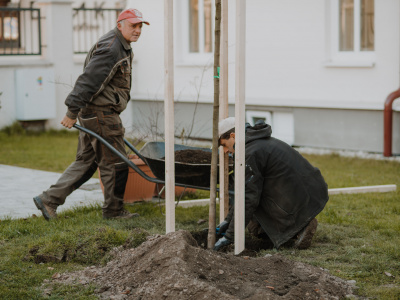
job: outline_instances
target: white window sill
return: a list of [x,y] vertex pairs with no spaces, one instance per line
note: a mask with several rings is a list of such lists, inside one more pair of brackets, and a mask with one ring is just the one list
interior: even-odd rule
[[213,63],[197,62],[176,62],[175,66],[178,67],[183,67],[181,68],[189,67],[187,68],[194,67],[211,67]]
[[330,68],[373,68],[375,65],[375,61],[369,60],[362,61],[350,60],[349,61],[345,60],[342,61],[338,60],[332,60],[334,61],[330,61],[324,62],[324,66]]
[[53,66],[52,62],[40,56],[35,57],[29,56],[23,56],[19,55],[21,56],[1,56],[0,59],[0,66],[3,67],[25,66],[30,66],[30,67],[34,66],[43,67]]
[[212,66],[214,62],[214,57],[213,53],[209,53],[211,54],[190,54],[180,58],[179,60],[176,60],[175,65],[179,67],[191,67],[208,66]]

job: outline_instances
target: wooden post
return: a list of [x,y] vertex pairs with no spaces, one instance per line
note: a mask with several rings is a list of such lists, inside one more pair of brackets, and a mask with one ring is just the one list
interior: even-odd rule
[[213,133],[212,156],[211,163],[210,186],[209,220],[209,227],[207,245],[207,249],[213,249],[216,239],[216,196],[218,168],[217,169],[218,157],[218,132],[219,110],[219,79],[220,75],[219,72],[220,68],[219,64],[220,54],[220,38],[221,30],[220,32],[221,20],[221,0],[215,0],[215,6],[216,10],[215,19],[215,36],[214,59],[214,94],[213,117]]
[[174,70],[173,47],[173,0],[164,0],[164,63],[165,81],[164,100],[165,122],[165,198],[166,220],[166,233],[173,232],[175,231],[175,174],[174,139]]
[[245,199],[245,190],[244,186],[245,176],[245,96],[245,59],[246,13],[246,4],[245,0],[236,0],[236,37],[235,41],[236,45],[235,74],[235,84],[236,88],[235,93],[235,212],[234,216],[235,222],[234,226],[235,234],[235,250],[234,252],[236,255],[240,253],[244,250],[245,238],[244,213],[245,207],[244,203]]
[[[219,116],[220,120],[227,118],[229,115],[229,106],[228,101],[229,97],[228,92],[228,0],[221,0],[221,42],[220,65],[221,65],[220,72],[220,111]],[[219,219],[221,223],[224,220],[229,211],[229,197],[228,193],[229,183],[228,153],[224,154],[222,146],[220,148],[220,158],[219,163],[220,167],[219,171],[220,185],[219,183],[220,190],[219,194],[220,212]]]

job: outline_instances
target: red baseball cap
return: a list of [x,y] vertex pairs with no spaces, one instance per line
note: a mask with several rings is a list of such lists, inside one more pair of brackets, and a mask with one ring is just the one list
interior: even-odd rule
[[126,9],[120,14],[117,20],[117,23],[123,20],[127,20],[129,22],[133,24],[140,23],[144,23],[148,25],[150,25],[148,21],[143,20],[142,13],[136,9]]

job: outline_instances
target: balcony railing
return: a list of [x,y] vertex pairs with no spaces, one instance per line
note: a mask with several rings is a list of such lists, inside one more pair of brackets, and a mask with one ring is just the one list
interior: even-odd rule
[[[40,9],[34,8],[18,8],[0,7],[0,55],[42,55],[41,18]],[[116,26],[116,21],[118,16],[122,9],[86,8],[75,8],[73,11],[73,48],[75,54],[87,53],[96,41],[103,35]]]
[[0,55],[42,55],[41,34],[41,26],[40,9],[28,8],[10,8],[0,7]]
[[122,9],[113,9],[95,8],[91,9],[85,8],[75,8],[73,11],[73,42],[74,54],[87,53],[100,37],[116,26],[116,21]]

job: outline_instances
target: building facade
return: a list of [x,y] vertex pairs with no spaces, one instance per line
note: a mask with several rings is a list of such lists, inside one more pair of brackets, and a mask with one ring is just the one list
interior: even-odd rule
[[[383,152],[384,134],[384,103],[389,94],[399,89],[400,81],[400,0],[310,0],[302,1],[246,0],[246,120],[251,123],[260,118],[265,120],[272,125],[273,135],[292,145],[377,152]],[[178,0],[174,3],[174,47],[175,135],[183,140],[189,137],[210,140],[212,131],[214,20],[214,0]],[[47,126],[56,127],[65,112],[64,101],[82,67],[84,54],[75,53],[73,49],[77,44],[73,16],[66,13],[66,7],[80,7],[81,3],[54,1],[34,3],[47,14],[45,23],[54,18],[53,23],[43,35],[46,47],[39,57],[20,57],[0,56],[1,91],[0,128],[22,117],[17,115],[18,102],[24,94],[21,87],[25,85],[20,78],[27,78],[25,69],[40,68],[50,69],[48,76],[54,79],[55,85],[54,114],[47,116]],[[132,46],[135,54],[133,66],[132,100],[123,116],[128,135],[150,139],[162,139],[163,131],[164,55],[164,0],[130,0],[118,5],[138,8],[151,25],[144,27],[140,41]],[[234,116],[235,90],[235,33],[236,1],[228,1],[229,89],[230,116]],[[400,100],[393,103],[393,154],[400,155]],[[58,8],[63,14],[63,36],[50,31],[60,22]]]

